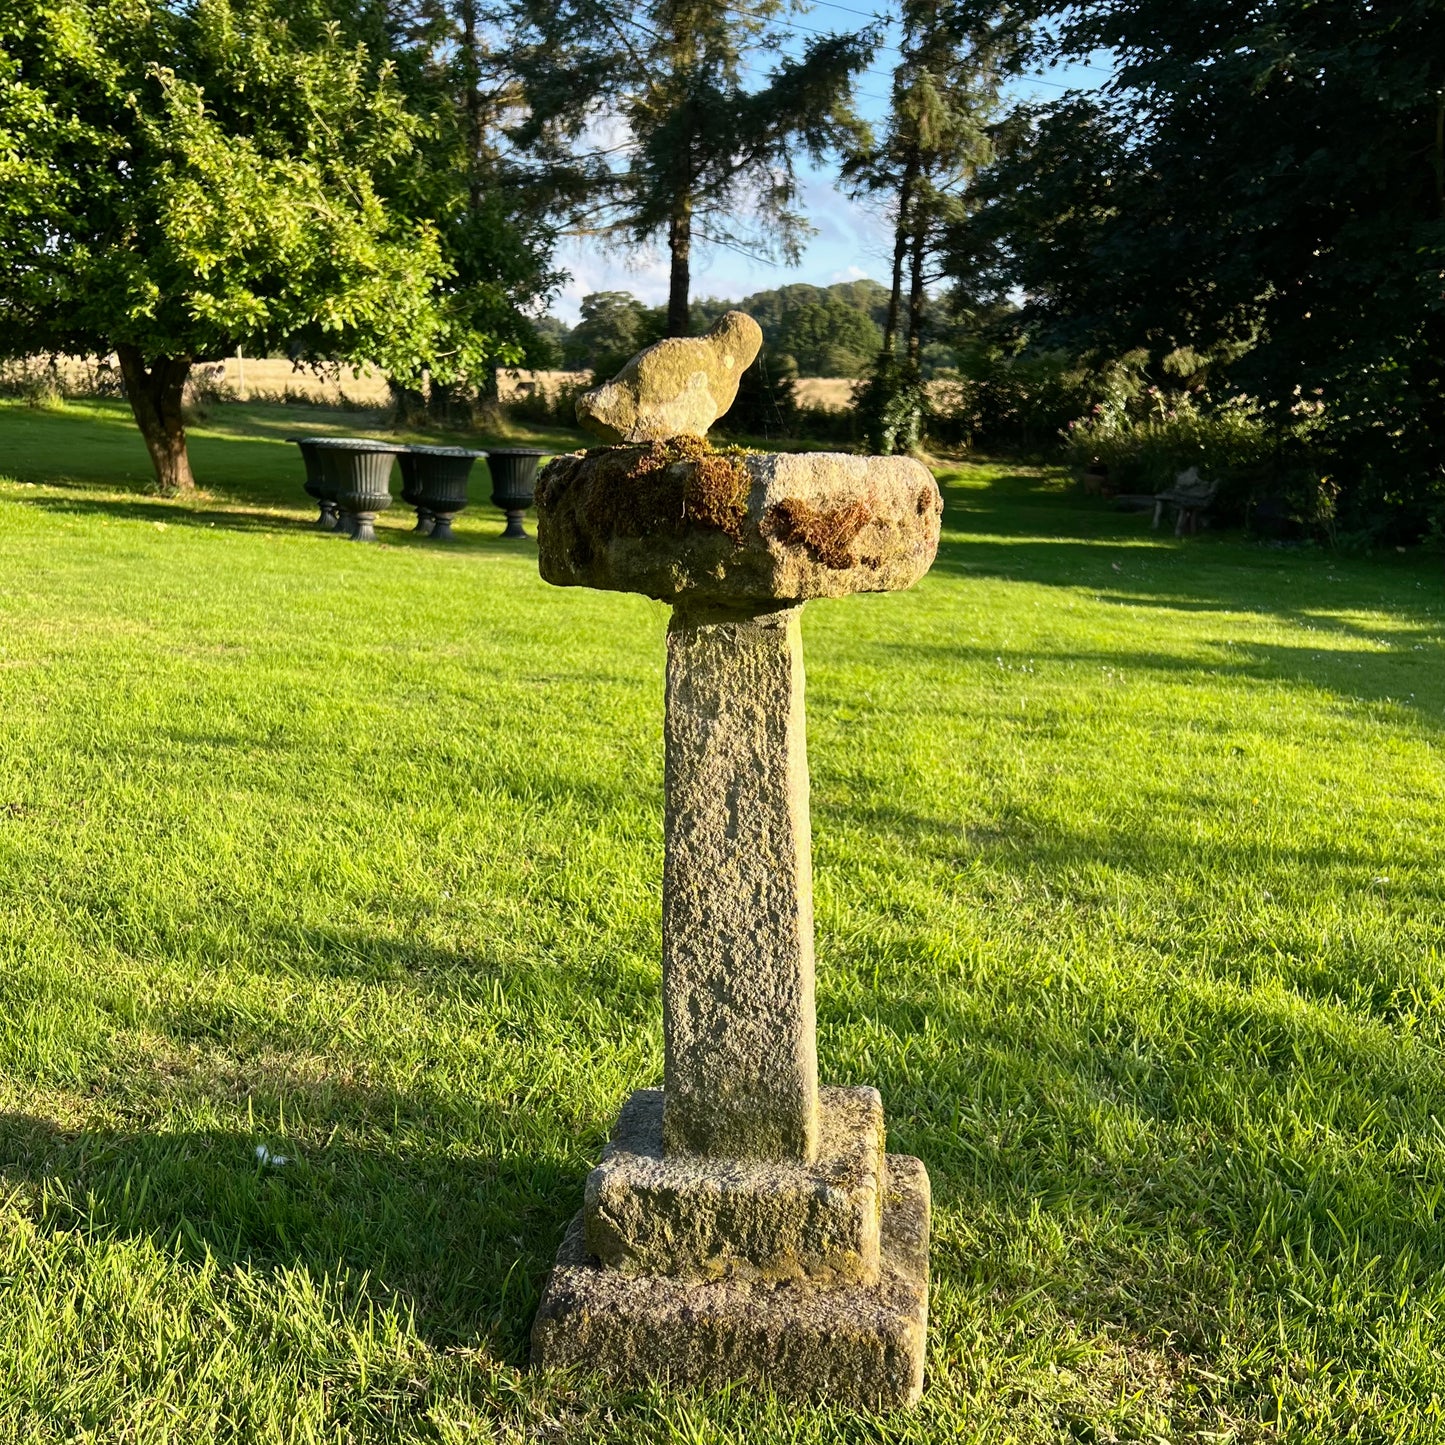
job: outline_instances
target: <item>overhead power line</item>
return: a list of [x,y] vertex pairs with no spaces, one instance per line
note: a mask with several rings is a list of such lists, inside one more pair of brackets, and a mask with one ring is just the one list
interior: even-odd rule
[[856,16],[886,23],[893,23],[897,17],[889,15],[881,15],[874,11],[866,11],[835,3],[835,0],[811,0],[809,9],[819,6],[840,11]]

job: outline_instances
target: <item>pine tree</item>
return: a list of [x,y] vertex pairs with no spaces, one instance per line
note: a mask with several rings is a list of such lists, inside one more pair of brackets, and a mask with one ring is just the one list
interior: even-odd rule
[[781,0],[648,0],[635,7],[612,0],[517,0],[527,43],[516,55],[529,114],[513,133],[581,201],[573,216],[596,231],[638,245],[665,237],[670,259],[668,333],[687,335],[693,246],[697,241],[795,262],[807,227],[799,211],[795,163],[800,152],[816,159],[859,129],[849,101],[850,78],[866,64],[874,45],[873,33],[816,38],[800,58],[782,58],[759,89],[747,87],[747,57],[776,51],[784,35],[777,20]]
[[[855,146],[845,160],[843,179],[854,195],[885,198],[892,216],[894,237],[890,292],[880,352],[861,401],[872,444],[881,451],[904,450],[918,443],[926,402],[920,368],[927,307],[927,284],[941,275],[937,265],[950,226],[965,212],[973,177],[990,156],[989,126],[997,105],[1003,35],[986,27],[951,0],[904,0],[899,64],[894,73],[889,116],[880,137]],[[900,357],[898,344],[901,331],[905,343]]]

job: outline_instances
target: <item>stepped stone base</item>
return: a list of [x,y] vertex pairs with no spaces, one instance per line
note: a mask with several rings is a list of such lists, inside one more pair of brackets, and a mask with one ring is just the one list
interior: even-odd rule
[[637,1275],[605,1267],[587,1251],[581,1213],[573,1220],[542,1298],[532,1335],[532,1361],[538,1368],[579,1367],[636,1382],[660,1377],[682,1385],[748,1382],[793,1398],[822,1397],[864,1409],[915,1403],[922,1389],[927,1313],[929,1187],[923,1163],[909,1156],[888,1155],[877,1282],[824,1286],[802,1278],[781,1283],[679,1279],[657,1274]]
[[663,1153],[663,1090],[637,1090],[624,1105],[601,1162],[588,1178],[583,1218],[586,1250],[605,1266],[629,1273],[771,1281],[806,1277],[816,1284],[870,1283],[878,1279],[884,1145],[883,1103],[875,1088],[825,1088],[819,1093],[820,1147],[816,1162],[737,1161]]

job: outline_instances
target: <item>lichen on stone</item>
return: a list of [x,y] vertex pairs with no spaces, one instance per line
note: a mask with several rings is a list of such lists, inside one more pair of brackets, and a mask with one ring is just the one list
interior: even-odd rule
[[937,488],[921,463],[909,458],[714,450],[696,435],[657,443],[611,447],[554,458],[540,477],[536,495],[540,573],[549,582],[635,592],[669,602],[728,607],[756,601],[789,601],[904,588],[919,578],[933,559],[940,533]]
[[757,321],[744,313],[731,310],[719,318],[704,337],[667,337],[634,356],[613,379],[586,393],[578,401],[577,416],[582,427],[609,443],[635,443],[703,433],[734,403],[741,376],[755,358],[764,339]]
[[802,545],[825,567],[842,570],[857,565],[851,544],[874,517],[874,508],[862,499],[834,508],[822,508],[796,498],[779,501],[769,509],[764,519],[763,530],[786,545]]
[[640,538],[660,534],[680,534],[691,526],[724,533],[736,546],[742,544],[752,481],[736,450],[717,451],[701,436],[683,435],[641,445],[595,448],[585,455],[585,495],[578,498],[578,514],[593,535]]

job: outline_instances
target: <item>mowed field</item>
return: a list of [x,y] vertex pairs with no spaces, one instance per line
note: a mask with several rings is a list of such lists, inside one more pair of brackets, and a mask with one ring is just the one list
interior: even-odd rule
[[1437,1442],[1445,1436],[1445,584],[1439,556],[1344,558],[1207,534],[1180,543],[1079,496],[1054,472],[980,463],[943,472],[946,537],[934,572],[911,593],[810,604],[806,613],[823,1079],[882,1089],[893,1149],[921,1156],[934,1182],[933,1296],[926,1394],[916,1411],[874,1417],[779,1402],[749,1389],[697,1395],[527,1373],[527,1331],[554,1252],[623,1096],[661,1078],[660,944],[663,606],[539,582],[533,545],[500,542],[501,516],[478,500],[449,551],[412,537],[397,506],[370,549],[312,531],[291,433],[357,430],[364,416],[224,406],[196,431],[192,459],[207,494],[180,504],[149,496],[144,451],[119,406],[76,404],[55,412],[0,406],[0,1441],[31,1442],[838,1442]]
[[[341,367],[334,374],[310,370],[285,359],[231,357],[220,363],[210,363],[196,367],[192,383],[203,383],[227,395],[231,401],[275,402],[308,402],[340,408],[381,408],[390,405],[390,395],[384,374],[373,366]],[[580,371],[509,369],[498,373],[499,396],[505,403],[534,390],[549,392],[587,382],[589,373]],[[853,379],[806,377],[795,382],[795,397],[801,405],[841,411],[849,406],[856,383]],[[95,374],[96,358],[58,358],[57,365],[62,381],[80,394],[86,394]],[[114,362],[107,358],[109,378],[117,379]],[[31,366],[43,366],[44,360],[36,359]]]
[[[340,367],[335,374],[310,370],[284,359],[232,357],[223,362],[198,366],[192,379],[227,394],[231,401],[280,402],[311,402],[330,407],[353,408],[383,408],[391,403],[385,375],[374,367]],[[588,373],[578,371],[510,369],[498,373],[499,396],[505,403],[534,390],[550,391],[587,382]],[[847,409],[856,382],[850,379],[806,377],[795,382],[795,394],[799,404],[831,410]],[[85,394],[95,372],[95,358],[60,358],[56,364],[64,383]],[[117,376],[113,361],[107,358],[111,379]]]

